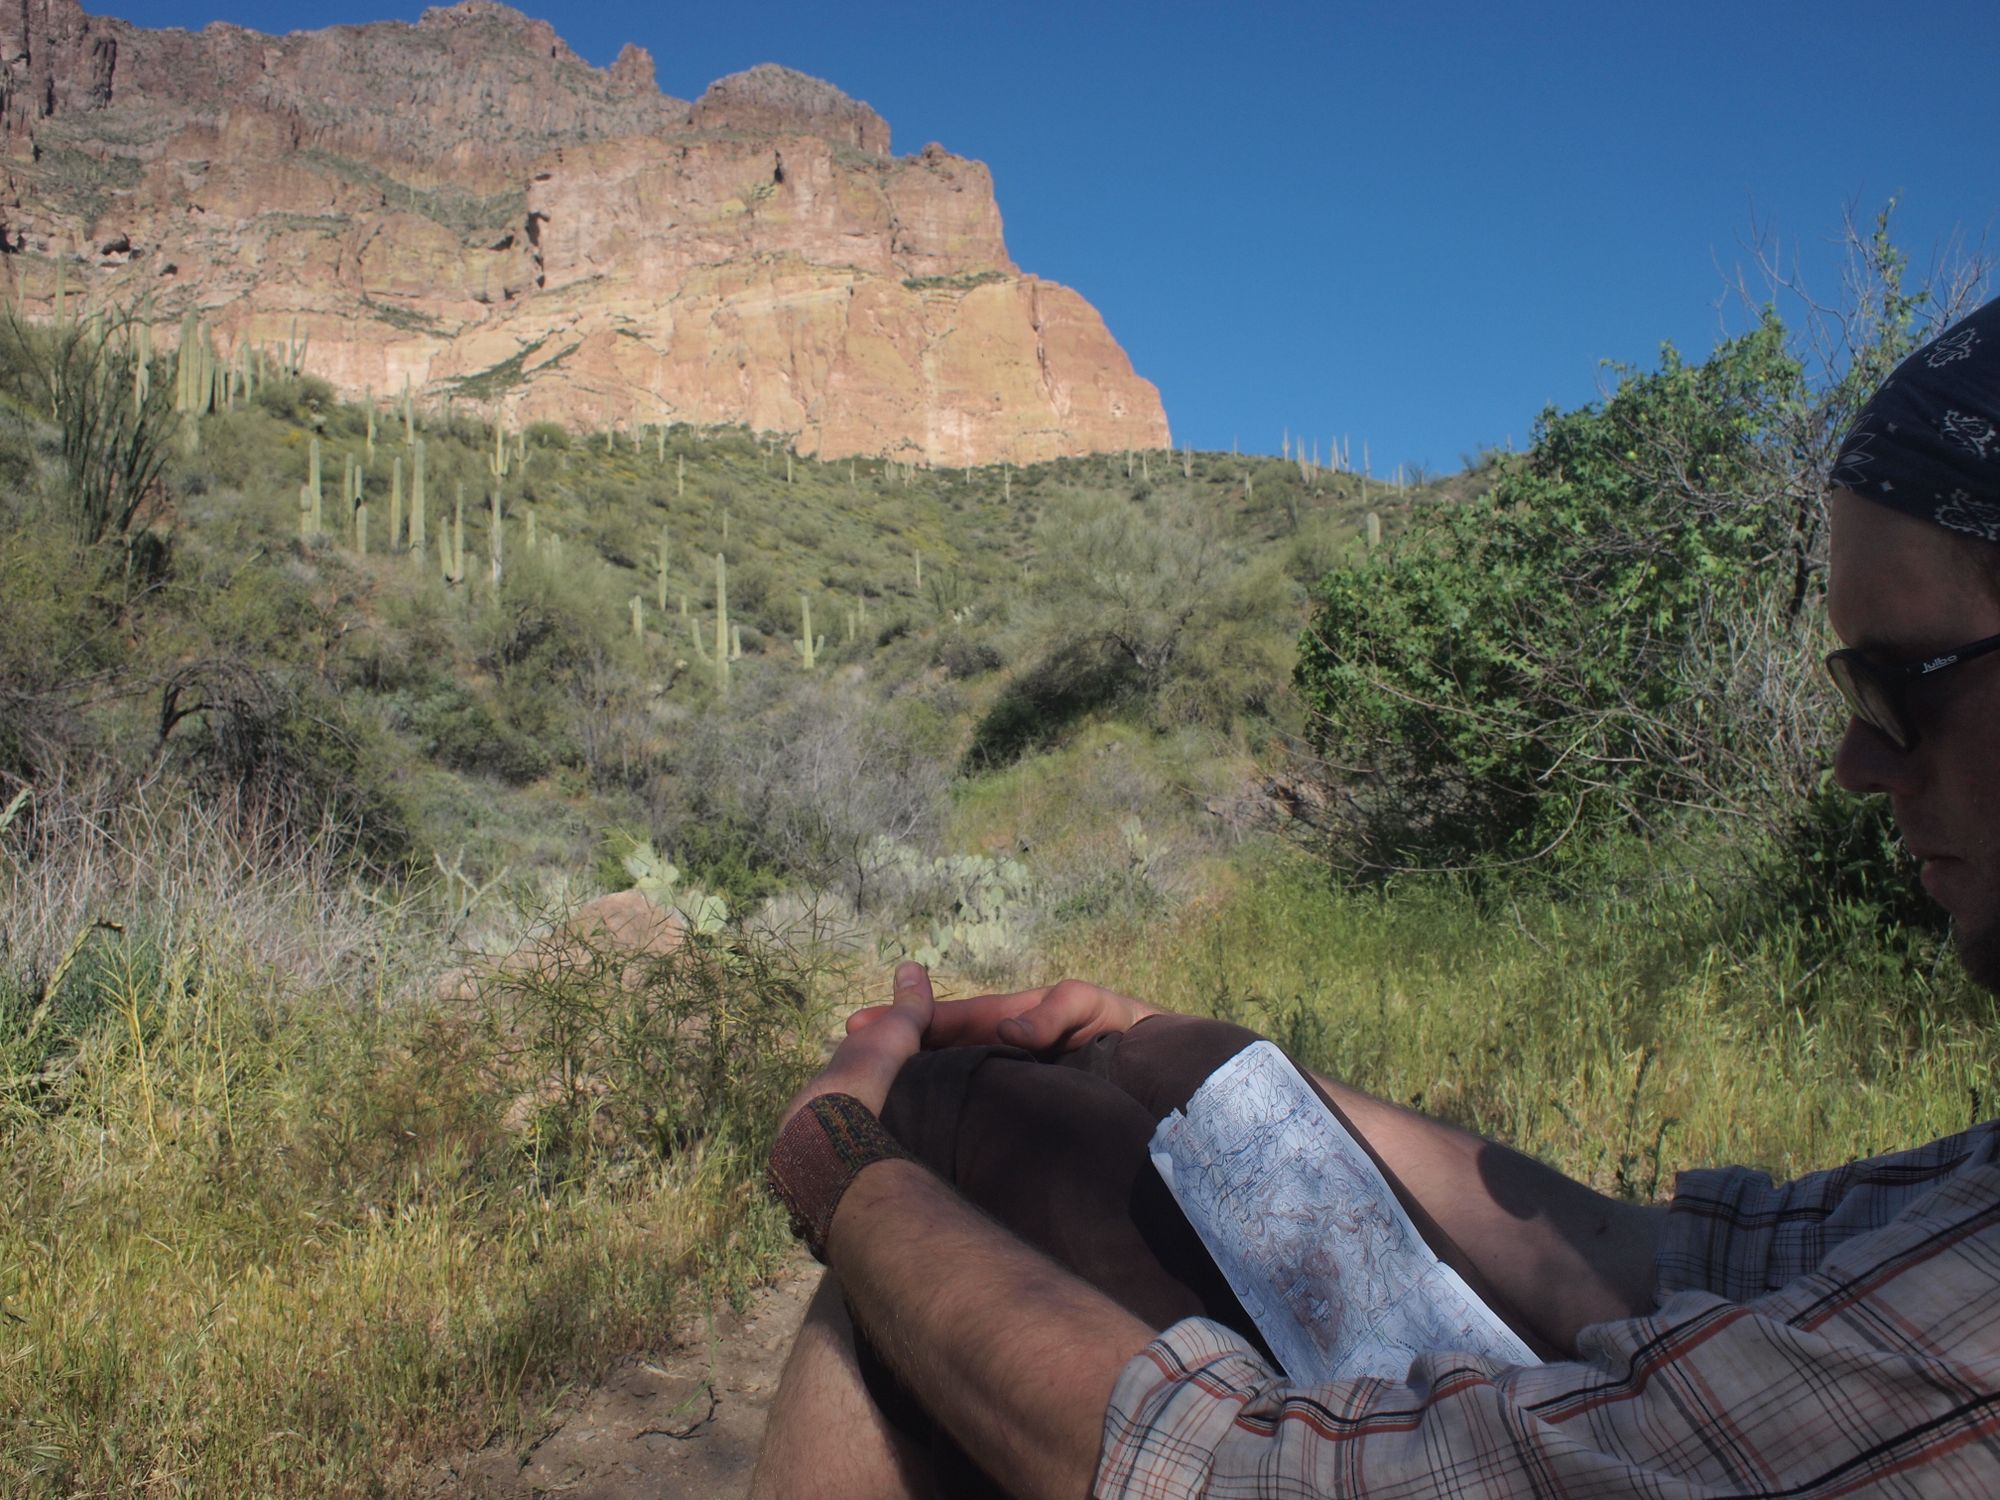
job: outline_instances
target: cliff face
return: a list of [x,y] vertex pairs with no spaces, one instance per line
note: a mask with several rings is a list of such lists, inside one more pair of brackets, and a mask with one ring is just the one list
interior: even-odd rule
[[221,348],[310,336],[308,365],[348,393],[402,391],[479,403],[517,421],[738,423],[795,436],[801,451],[966,464],[1169,444],[1165,413],[1091,307],[1072,291],[1021,272],[1007,256],[989,172],[936,146],[896,159],[882,118],[829,85],[768,64],[716,83],[692,105],[660,94],[650,57],[632,46],[604,71],[577,58],[548,25],[484,0],[428,11],[415,26],[388,22],[273,38],[219,23],[199,32],[153,31],[85,14],[75,0],[9,0],[0,10],[0,268],[30,307],[50,298],[60,257],[71,291],[114,300],[149,295],[162,326],[197,306],[218,330]]

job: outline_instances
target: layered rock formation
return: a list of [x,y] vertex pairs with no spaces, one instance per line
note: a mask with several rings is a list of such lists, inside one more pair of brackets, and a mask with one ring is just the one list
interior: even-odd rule
[[198,33],[148,30],[86,14],[74,0],[17,0],[0,13],[0,268],[29,307],[47,303],[61,258],[69,288],[100,300],[147,296],[165,334],[192,305],[218,329],[221,348],[309,338],[308,367],[351,395],[416,388],[424,399],[476,403],[510,418],[594,425],[747,423],[826,457],[875,453],[934,463],[1022,462],[1087,451],[1169,445],[1165,414],[1095,312],[1076,292],[1021,272],[1007,256],[989,172],[936,146],[896,159],[882,118],[829,85],[768,64],[717,83],[692,104],[660,94],[650,57],[633,46],[603,71],[577,58],[548,25],[486,0],[427,11],[418,24],[378,23],[275,38],[217,23]]

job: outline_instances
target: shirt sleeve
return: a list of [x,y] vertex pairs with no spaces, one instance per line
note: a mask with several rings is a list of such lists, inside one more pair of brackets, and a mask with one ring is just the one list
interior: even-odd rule
[[1928,1493],[2000,1493],[2000,1166],[1984,1166],[1934,1184],[1882,1229],[1847,1235],[1818,1268],[1774,1293],[1740,1304],[1701,1288],[1676,1291],[1652,1315],[1584,1329],[1576,1361],[1509,1368],[1464,1355],[1428,1354],[1413,1362],[1408,1379],[1293,1385],[1224,1326],[1198,1318],[1172,1326],[1123,1369],[1108,1409],[1094,1494],[1106,1500],[1259,1500],[1354,1496],[1377,1500],[1483,1500],[1523,1495],[1688,1497],[1747,1493],[1844,1494],[1885,1482]]
[[1734,1301],[1747,1301],[1777,1289],[1815,1269],[1830,1253],[1853,1237],[1880,1230],[1936,1184],[1975,1163],[1995,1160],[2000,1141],[2000,1122],[1991,1122],[1912,1150],[1870,1158],[1775,1185],[1768,1174],[1743,1168],[1705,1169],[1678,1174],[1656,1260],[1658,1295],[1663,1298],[1683,1290],[1705,1290]]

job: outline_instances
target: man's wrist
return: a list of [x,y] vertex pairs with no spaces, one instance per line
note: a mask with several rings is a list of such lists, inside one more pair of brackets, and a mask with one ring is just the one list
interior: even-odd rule
[[770,1188],[789,1213],[794,1231],[823,1265],[826,1260],[826,1241],[841,1200],[861,1170],[880,1161],[911,1159],[862,1101],[843,1093],[828,1093],[809,1100],[784,1126],[772,1151],[766,1180]]

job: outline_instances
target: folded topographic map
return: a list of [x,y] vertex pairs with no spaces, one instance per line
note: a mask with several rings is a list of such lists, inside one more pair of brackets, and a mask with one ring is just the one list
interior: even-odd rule
[[1406,1377],[1414,1355],[1458,1351],[1509,1364],[1539,1363],[1527,1346],[1425,1243],[1373,1161],[1274,1044],[1259,1041],[1216,1070],[1181,1110],[1163,1119],[1150,1144],[1154,1164],[1291,1380],[1302,1384],[1364,1376]]

